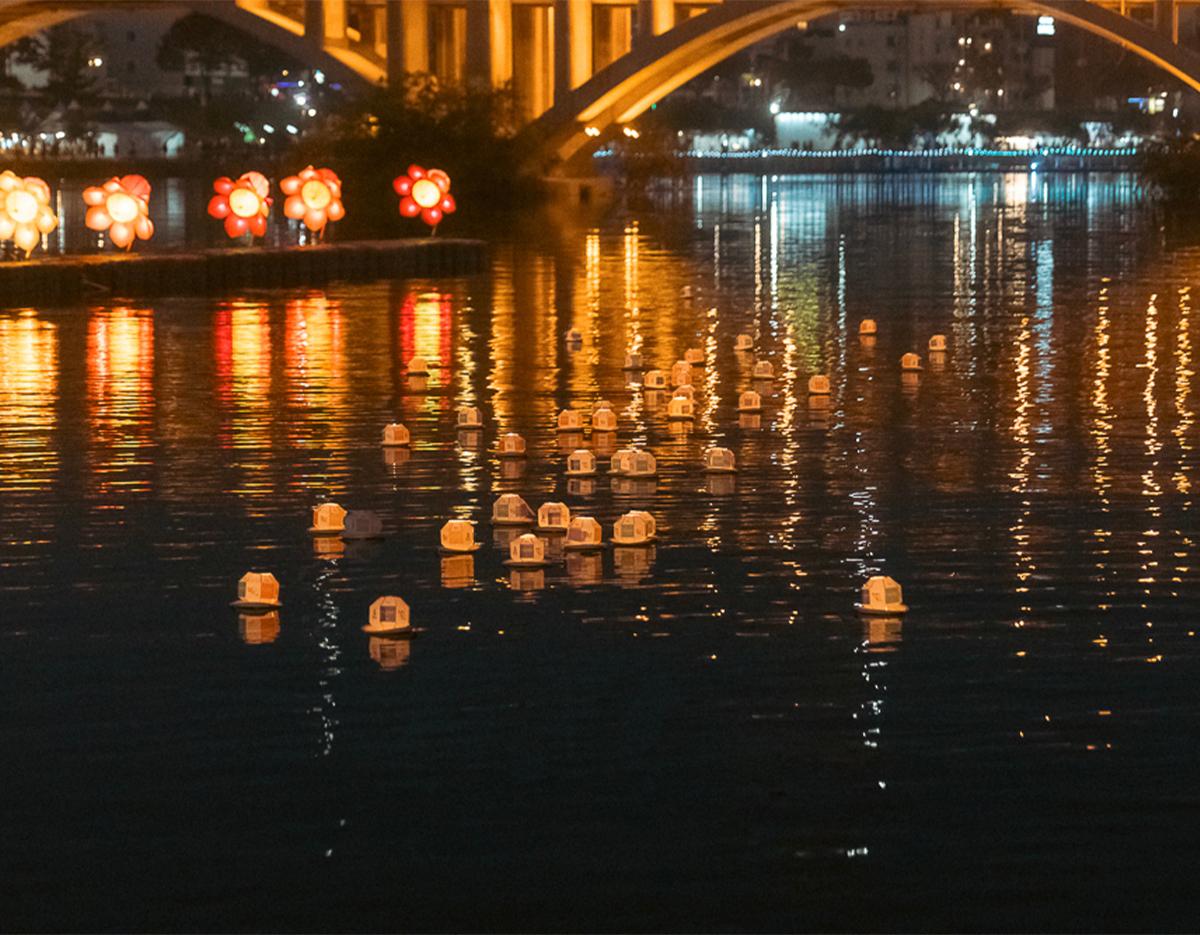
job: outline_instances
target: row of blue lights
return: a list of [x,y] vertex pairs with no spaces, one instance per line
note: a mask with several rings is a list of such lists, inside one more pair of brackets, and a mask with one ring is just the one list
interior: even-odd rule
[[[1025,159],[1052,156],[1099,157],[1132,156],[1138,153],[1137,148],[1117,148],[1050,147],[1034,150],[1006,150],[963,148],[946,148],[929,150],[855,149],[816,151],[789,149],[762,149],[733,152],[702,151],[690,150],[677,154],[686,158],[743,160],[782,157],[815,159],[857,157],[865,156],[911,158],[921,159],[933,157],[959,157],[964,156],[994,158]],[[594,154],[595,158],[608,158],[616,155],[612,149],[601,149]]]

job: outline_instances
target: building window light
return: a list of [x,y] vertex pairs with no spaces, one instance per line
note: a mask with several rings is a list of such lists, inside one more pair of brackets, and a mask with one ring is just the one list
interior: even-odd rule
[[1042,15],[1038,17],[1036,31],[1038,35],[1045,36],[1054,36],[1056,31],[1054,16]]

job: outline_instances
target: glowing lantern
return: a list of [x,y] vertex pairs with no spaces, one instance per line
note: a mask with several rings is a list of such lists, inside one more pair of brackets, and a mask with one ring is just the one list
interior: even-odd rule
[[147,240],[153,236],[154,226],[149,217],[148,203],[151,190],[149,182],[141,175],[129,175],[118,178],[114,177],[99,186],[93,186],[84,190],[83,199],[88,208],[85,219],[86,226],[93,231],[106,232],[115,246],[129,250],[136,239]]
[[438,169],[427,170],[415,164],[408,167],[407,174],[397,177],[393,184],[394,189],[401,198],[399,209],[401,216],[408,218],[419,217],[432,228],[436,228],[445,215],[452,213],[457,209],[455,199],[449,192],[451,181],[447,173]]
[[212,183],[215,194],[210,200],[207,210],[210,216],[223,221],[226,234],[231,238],[241,237],[248,233],[255,237],[265,237],[268,217],[272,200],[269,196],[270,182],[259,172],[247,172],[234,181],[228,177],[220,177]]
[[58,226],[58,219],[50,204],[50,189],[46,182],[36,177],[22,178],[7,170],[0,174],[0,241],[11,239],[28,256],[37,245],[42,234],[48,234]]
[[284,215],[290,219],[302,221],[309,230],[315,233],[323,233],[328,222],[341,220],[345,215],[345,209],[341,200],[341,181],[333,171],[326,168],[317,169],[310,165],[297,175],[286,177],[280,183],[280,189],[287,196],[284,205]]

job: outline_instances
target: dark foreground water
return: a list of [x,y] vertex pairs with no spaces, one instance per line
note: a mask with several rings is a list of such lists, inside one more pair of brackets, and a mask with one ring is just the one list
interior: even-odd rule
[[[1196,518],[1199,313],[1192,310],[1200,250],[1165,243],[1128,179],[1015,176],[835,180],[702,179],[686,199],[496,244],[490,276],[0,314],[0,925],[5,929],[1193,929],[1200,825],[1200,657]],[[660,543],[510,576],[486,519],[500,490],[567,502],[605,522],[636,505],[659,517]],[[603,475],[591,493],[567,490],[553,416],[604,395],[619,406],[622,440],[646,443],[661,459],[657,488],[622,496]],[[662,409],[621,374],[624,349],[639,342],[649,362],[667,368],[692,344],[707,347],[694,433],[673,435]],[[311,506],[327,497],[386,516],[386,541],[315,546],[306,534]],[[780,374],[760,426],[740,424],[734,406],[751,364],[731,350],[737,332],[751,331]],[[425,633],[409,643],[371,639],[360,631],[371,600],[386,592],[405,596]],[[280,576],[285,606],[275,619],[242,618],[229,607],[239,574],[256,566]],[[879,571],[901,580],[911,610],[903,620],[863,620],[852,610],[860,580]],[[450,516],[477,518],[486,547],[470,561],[442,561],[436,531]],[[903,383],[897,359],[941,331],[951,343],[945,363]],[[498,429],[524,432],[533,452],[520,477],[507,477],[490,451]],[[727,490],[697,471],[703,450],[717,441],[736,450],[742,472]],[[480,451],[459,445],[454,409],[479,404],[490,420]],[[414,431],[412,457],[386,456],[377,443],[382,425],[397,416]],[[829,409],[809,407],[807,377],[826,370],[835,386]],[[442,361],[424,388],[402,373],[414,352]],[[880,322],[873,349],[856,337],[864,315]],[[574,353],[561,340],[573,326],[586,338]]]

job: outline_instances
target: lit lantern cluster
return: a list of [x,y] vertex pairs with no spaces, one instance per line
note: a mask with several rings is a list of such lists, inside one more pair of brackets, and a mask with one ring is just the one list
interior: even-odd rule
[[456,200],[449,193],[451,181],[447,173],[439,169],[426,170],[419,165],[410,165],[406,175],[397,177],[393,184],[394,189],[401,198],[398,211],[403,217],[412,218],[420,216],[427,225],[435,229],[445,215],[456,211]]
[[326,168],[317,169],[309,165],[300,173],[283,179],[279,187],[287,197],[284,204],[284,213],[290,219],[302,221],[309,230],[315,233],[323,232],[328,222],[340,220],[346,214],[341,199],[341,181],[333,171]]
[[207,210],[210,216],[223,221],[226,234],[231,238],[240,238],[248,233],[255,237],[262,237],[266,234],[268,218],[272,201],[270,197],[270,184],[266,177],[258,172],[249,172],[242,175],[235,181],[227,176],[219,178],[213,182],[214,195],[210,200]]
[[58,225],[58,219],[50,204],[50,189],[46,182],[36,177],[20,177],[7,170],[0,174],[0,241],[11,240],[28,256],[40,241],[42,235],[52,232]]
[[148,240],[153,236],[154,226],[149,217],[149,199],[151,187],[148,181],[141,175],[127,175],[119,178],[115,177],[100,185],[86,188],[82,197],[88,208],[85,220],[86,227],[96,232],[107,233],[113,244],[120,248],[130,249],[135,239]]

